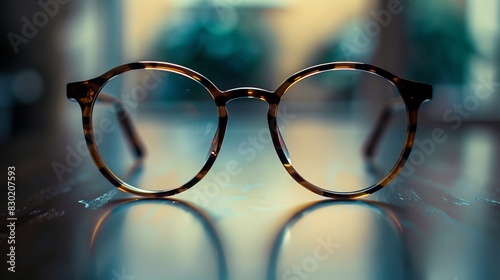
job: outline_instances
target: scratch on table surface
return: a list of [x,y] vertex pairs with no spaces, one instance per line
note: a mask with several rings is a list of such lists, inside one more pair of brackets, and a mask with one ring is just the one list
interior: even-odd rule
[[78,202],[85,205],[85,208],[89,208],[93,210],[95,210],[101,207],[107,203],[108,201],[112,199],[114,195],[118,193],[118,189],[114,188],[113,189],[106,193],[92,200],[79,200]]
[[226,204],[228,203],[232,203],[236,201],[245,200],[249,198],[248,196],[220,196],[218,199],[220,203]]
[[30,219],[29,223],[41,222],[45,222],[64,215],[65,211],[61,209],[57,210],[59,209],[52,208],[52,209],[46,211],[36,210],[31,212],[35,215],[36,215],[34,218]]
[[471,202],[467,200],[461,198],[457,198],[452,196],[448,194],[445,195],[447,196],[442,196],[441,199],[445,201],[456,205],[463,206],[467,206],[471,205]]
[[493,204],[500,205],[500,202],[496,200],[490,198],[482,197],[477,197],[476,200],[477,201],[487,202]]
[[47,187],[41,189],[24,199],[23,199],[22,203],[30,205],[37,206],[54,198],[62,194],[70,192],[75,186],[77,186],[89,178],[90,176],[83,174],[81,174],[65,181],[61,183],[57,184],[52,184]]

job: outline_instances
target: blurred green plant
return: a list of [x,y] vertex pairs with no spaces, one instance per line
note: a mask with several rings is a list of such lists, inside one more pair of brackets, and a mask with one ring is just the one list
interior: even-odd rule
[[241,13],[238,9],[233,9],[225,14],[221,19],[213,5],[207,4],[183,10],[181,19],[176,21],[170,21],[166,30],[159,35],[153,51],[159,59],[188,67],[206,76],[216,84],[222,90],[234,87],[253,84],[260,79],[265,79],[267,74],[259,71],[263,64],[271,54],[272,47],[268,29],[262,21],[255,19],[260,11],[256,9],[248,9]]
[[465,11],[465,5],[463,1],[449,0],[438,1],[428,0],[419,0],[411,3],[411,9],[407,9],[408,33],[409,51],[408,55],[410,74],[412,78],[434,84],[461,84],[465,83],[466,73],[469,66],[469,60],[472,54],[477,53],[466,24]]

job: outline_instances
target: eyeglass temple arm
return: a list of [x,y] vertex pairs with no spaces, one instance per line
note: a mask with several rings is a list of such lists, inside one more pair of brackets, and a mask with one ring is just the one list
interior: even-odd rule
[[120,126],[126,135],[130,145],[133,150],[134,156],[138,159],[142,159],[145,154],[145,149],[142,141],[138,135],[129,114],[124,105],[119,99],[111,95],[104,92],[100,92],[98,96],[96,101],[105,104],[114,106],[118,118],[120,122]]
[[363,152],[365,157],[368,161],[372,160],[376,151],[378,147],[382,136],[386,129],[387,129],[390,118],[397,112],[403,110],[405,106],[404,102],[400,99],[395,99],[386,103],[384,107],[375,124],[374,128],[365,142],[364,148]]

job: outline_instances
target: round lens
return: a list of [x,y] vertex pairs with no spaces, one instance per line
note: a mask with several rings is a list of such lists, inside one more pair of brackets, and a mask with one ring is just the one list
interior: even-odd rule
[[[403,101],[396,87],[386,79],[368,72],[352,70],[329,70],[307,77],[290,87],[282,98],[278,115],[278,124],[293,168],[307,181],[328,191],[343,192],[352,192],[359,191],[378,183],[388,175],[397,163],[404,148],[407,128],[407,115]],[[390,112],[389,118],[382,122],[380,118],[384,112]],[[373,147],[371,161],[366,153],[369,146]],[[284,122],[284,114],[289,119],[293,116],[291,120]],[[381,137],[374,137],[378,132]]]
[[[141,189],[153,191],[166,191],[178,188],[188,182],[199,173],[210,155],[212,142],[215,136],[218,124],[217,108],[208,90],[194,79],[172,72],[157,70],[143,69],[130,71],[119,75],[108,81],[99,93],[93,111],[93,132],[100,155],[109,170],[116,176],[128,184]],[[143,157],[137,156],[137,146],[142,147]]]

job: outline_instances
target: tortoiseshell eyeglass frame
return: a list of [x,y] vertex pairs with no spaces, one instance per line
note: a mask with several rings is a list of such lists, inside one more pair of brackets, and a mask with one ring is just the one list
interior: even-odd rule
[[[228,115],[226,106],[229,101],[240,98],[256,98],[267,102],[269,106],[267,119],[273,144],[280,160],[287,172],[302,186],[315,193],[326,197],[343,199],[362,197],[373,193],[390,183],[398,174],[409,157],[415,137],[417,124],[418,110],[421,104],[432,99],[432,85],[403,79],[385,70],[368,64],[353,62],[335,62],[318,65],[307,68],[296,73],[287,79],[274,91],[270,91],[258,88],[246,87],[237,88],[221,91],[208,79],[195,71],[179,65],[163,62],[151,62],[147,61],[127,64],[116,67],[93,79],[67,84],[67,99],[78,102],[82,111],[84,136],[92,158],[98,168],[105,178],[122,191],[146,197],[162,197],[174,195],[186,191],[200,181],[207,173],[214,163],[221,148],[228,121]],[[309,182],[300,175],[293,167],[277,123],[278,108],[281,100],[291,86],[307,77],[326,71],[336,70],[350,70],[363,71],[383,77],[397,88],[406,109],[408,122],[404,147],[396,163],[392,169],[382,180],[375,184],[357,191],[349,192],[337,192],[324,189]],[[174,189],[155,191],[141,189],[130,185],[119,178],[107,167],[98,151],[93,132],[92,114],[94,106],[98,98],[103,102],[114,103],[120,115],[121,102],[101,91],[106,83],[116,76],[126,72],[139,69],[151,69],[176,73],[192,79],[205,87],[212,97],[218,109],[218,127],[212,142],[211,153],[202,168],[193,178],[183,185]],[[369,163],[373,157],[380,137],[384,130],[396,104],[387,104],[365,146],[364,155]],[[134,151],[139,165],[145,155],[143,146],[133,127],[132,121],[127,117],[120,117],[121,124]]]

